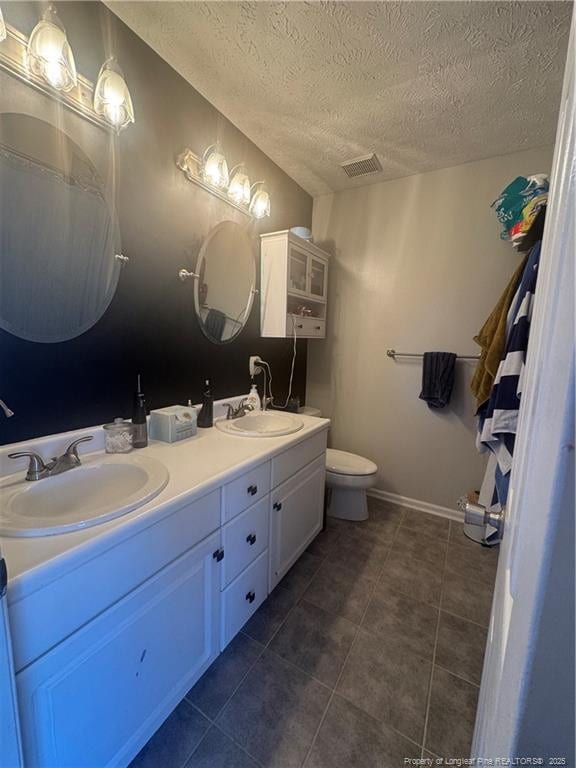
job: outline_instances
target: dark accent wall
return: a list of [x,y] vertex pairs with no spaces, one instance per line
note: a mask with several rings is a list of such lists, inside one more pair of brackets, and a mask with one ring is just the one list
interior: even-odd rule
[[[0,444],[106,422],[117,416],[129,416],[137,372],[141,373],[150,408],[200,399],[203,378],[211,377],[217,399],[249,391],[248,356],[258,353],[272,365],[276,399],[285,397],[292,355],[292,340],[262,339],[259,334],[259,296],[255,301],[247,326],[234,342],[219,346],[211,344],[202,333],[193,310],[193,285],[180,283],[176,275],[181,267],[193,268],[203,238],[214,225],[227,218],[243,223],[248,220],[219,200],[187,181],[174,164],[175,157],[186,145],[198,153],[219,138],[231,165],[245,160],[254,180],[266,179],[271,193],[272,218],[250,225],[256,241],[260,233],[311,224],[312,199],[136,35],[98,2],[63,3],[56,6],[68,32],[79,72],[94,80],[106,55],[116,54],[123,68],[134,102],[136,122],[117,138],[88,123],[7,74],[0,74],[0,112],[22,111],[54,123],[77,142],[99,168],[116,202],[122,236],[122,252],[130,257],[109,309],[92,329],[77,338],[57,345],[27,342],[0,330],[0,396],[17,414],[9,420],[0,415]],[[34,3],[7,3],[2,6],[7,21],[29,34],[42,6]],[[306,341],[299,343],[293,389],[304,401],[306,372]]]

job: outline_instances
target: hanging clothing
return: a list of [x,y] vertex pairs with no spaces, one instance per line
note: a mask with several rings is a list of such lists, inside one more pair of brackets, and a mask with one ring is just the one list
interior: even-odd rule
[[498,367],[504,351],[506,342],[506,318],[526,265],[527,257],[525,257],[512,276],[504,292],[474,340],[481,348],[480,358],[470,385],[473,394],[476,399],[477,410],[489,399]]
[[477,446],[480,451],[490,450],[496,458],[495,485],[499,503],[504,508],[507,498],[521,394],[523,390],[523,382],[530,327],[541,247],[541,242],[537,242],[530,252],[515,296],[511,304],[507,319],[509,326],[504,356],[499,365],[490,398],[479,410],[479,428],[477,438]]

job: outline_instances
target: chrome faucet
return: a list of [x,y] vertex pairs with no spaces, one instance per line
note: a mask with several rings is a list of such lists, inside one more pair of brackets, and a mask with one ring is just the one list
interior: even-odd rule
[[93,440],[93,436],[87,436],[78,439],[72,442],[61,456],[52,458],[48,463],[45,463],[40,455],[34,452],[17,452],[8,455],[8,458],[13,459],[24,457],[29,457],[29,464],[25,479],[28,481],[35,481],[60,474],[81,465],[81,461],[77,450],[78,444]]
[[226,420],[231,420],[239,418],[245,415],[249,412],[254,410],[254,406],[250,403],[246,402],[246,398],[243,398],[240,402],[237,407],[230,403],[221,404],[227,408]]

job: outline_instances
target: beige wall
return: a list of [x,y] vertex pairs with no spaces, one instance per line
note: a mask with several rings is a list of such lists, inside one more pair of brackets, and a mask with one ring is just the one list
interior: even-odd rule
[[332,419],[331,445],[367,456],[379,465],[378,489],[452,508],[458,496],[481,483],[485,460],[476,452],[474,407],[468,388],[474,364],[459,361],[451,405],[443,411],[432,411],[420,399],[421,361],[387,359],[386,348],[407,351],[443,350],[476,355],[477,347],[472,339],[497,300],[520,258],[509,244],[499,239],[499,224],[489,204],[515,175],[550,171],[552,148],[527,151],[319,197],[314,202],[313,230],[315,242],[332,252],[327,340],[308,343],[307,404],[318,407]]

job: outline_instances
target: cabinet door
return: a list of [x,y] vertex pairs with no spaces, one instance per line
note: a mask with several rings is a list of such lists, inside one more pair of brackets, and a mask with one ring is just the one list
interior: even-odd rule
[[25,764],[53,768],[109,768],[127,765],[218,654],[219,600],[219,564],[213,555],[220,542],[219,532],[212,535],[151,578],[123,599],[17,675]]
[[325,477],[325,455],[323,454],[271,493],[270,540],[270,590],[272,590],[310,543],[321,529],[323,520],[324,487]]
[[310,286],[309,291],[311,295],[322,299],[326,299],[327,289],[327,276],[328,266],[326,262],[319,258],[312,256],[310,258],[310,270],[309,274],[310,282]]
[[288,253],[288,292],[305,294],[309,292],[309,275],[308,254],[291,244]]

